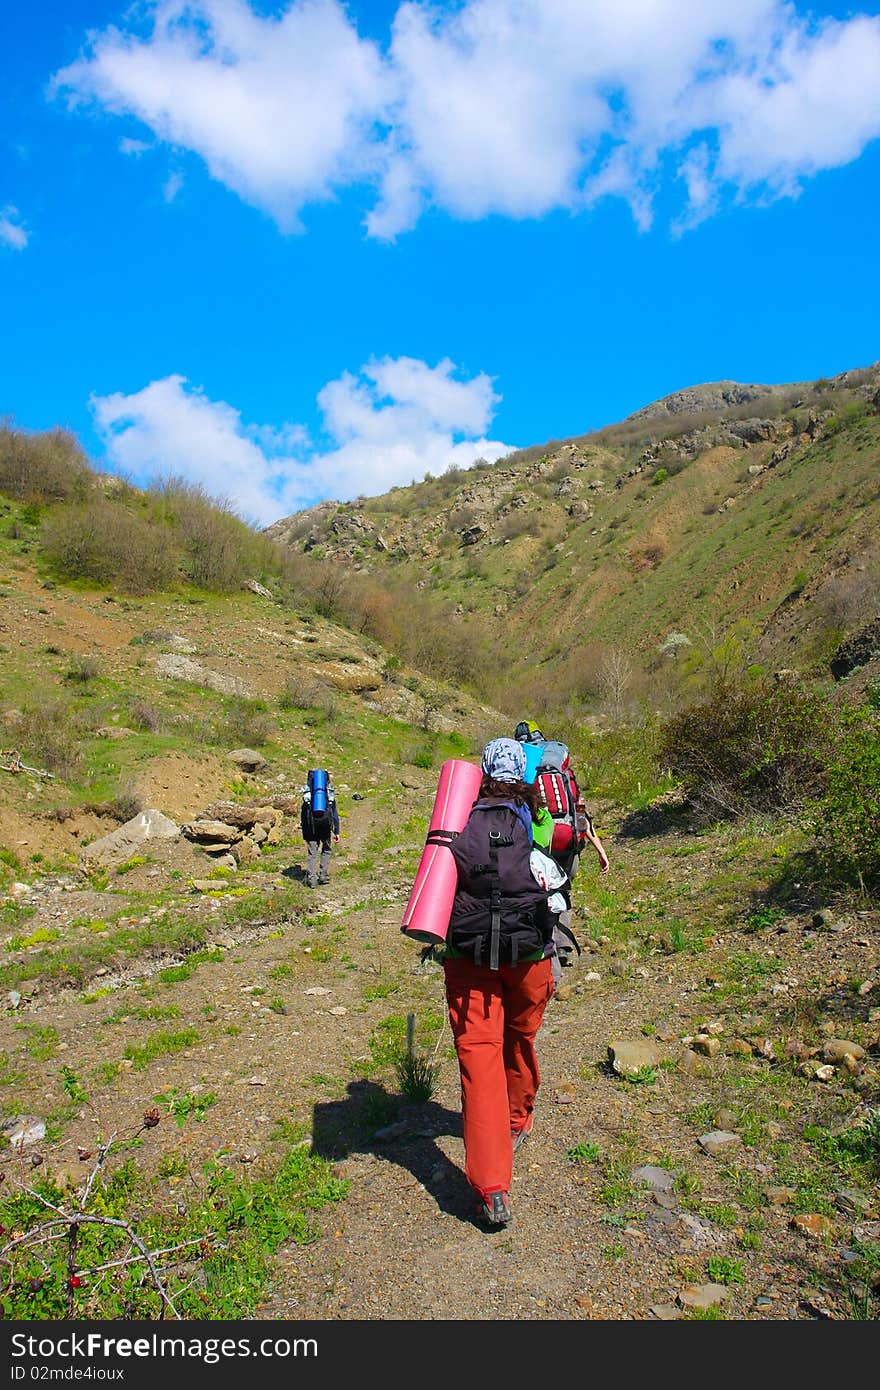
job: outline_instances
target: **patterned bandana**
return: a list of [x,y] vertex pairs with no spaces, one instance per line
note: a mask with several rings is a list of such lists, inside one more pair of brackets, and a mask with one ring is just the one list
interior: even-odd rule
[[483,773],[500,782],[515,782],[523,780],[526,769],[526,761],[522,745],[510,738],[502,737],[490,741],[483,750],[481,765]]

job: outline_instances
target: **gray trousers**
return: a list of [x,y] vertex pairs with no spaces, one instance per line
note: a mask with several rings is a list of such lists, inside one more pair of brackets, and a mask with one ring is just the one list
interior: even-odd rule
[[[554,928],[554,944],[557,951],[551,959],[552,972],[554,983],[559,983],[562,976],[562,967],[574,965],[575,951],[570,940],[565,934],[558,931]],[[571,909],[567,909],[558,915],[557,921],[571,930],[573,913]]]
[[[329,870],[332,851],[332,845],[330,841],[310,840],[306,842],[308,850],[307,877],[309,881],[319,878],[323,880],[329,879]],[[320,853],[320,868],[318,867]]]

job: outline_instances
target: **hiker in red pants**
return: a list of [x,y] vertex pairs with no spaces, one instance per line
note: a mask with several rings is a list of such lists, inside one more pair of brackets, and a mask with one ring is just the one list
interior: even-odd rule
[[536,790],[522,780],[526,765],[521,744],[501,737],[490,742],[483,751],[481,788],[466,825],[450,845],[459,876],[447,935],[444,965],[447,1002],[460,1070],[466,1177],[479,1196],[479,1216],[494,1227],[511,1221],[510,1191],[514,1151],[531,1131],[540,1075],[534,1042],[553,990],[553,917],[548,908],[547,895],[530,870],[532,814],[537,810]]

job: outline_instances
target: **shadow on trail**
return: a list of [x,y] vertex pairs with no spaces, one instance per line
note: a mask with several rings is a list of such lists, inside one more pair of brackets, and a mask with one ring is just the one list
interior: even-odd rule
[[687,806],[657,804],[632,811],[625,816],[617,829],[615,839],[627,839],[660,838],[666,836],[681,836],[695,832]]
[[406,1170],[427,1190],[442,1211],[470,1224],[474,1223],[474,1195],[461,1168],[444,1153],[436,1141],[442,1134],[462,1139],[461,1115],[431,1101],[420,1104],[409,1103],[374,1081],[359,1079],[348,1083],[346,1099],[317,1103],[313,1109],[311,1153],[331,1161],[337,1161],[355,1153],[372,1153]]

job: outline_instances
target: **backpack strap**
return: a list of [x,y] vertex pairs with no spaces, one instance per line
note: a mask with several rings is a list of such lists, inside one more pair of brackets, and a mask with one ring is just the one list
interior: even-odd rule
[[[514,842],[512,836],[503,836],[500,831],[490,830],[488,834],[488,845],[489,863],[476,865],[473,869],[474,874],[487,874],[492,876],[490,900],[489,969],[498,970],[500,962],[500,937],[502,900],[501,883],[498,868],[498,852],[500,848],[512,846]],[[474,960],[476,965],[480,966],[482,958],[482,943],[478,941],[475,948]],[[517,944],[515,940],[512,944],[512,964],[516,965]]]
[[[512,844],[512,839],[502,837],[499,831],[489,831],[489,848],[490,872],[493,876],[490,900],[490,948],[489,969],[498,970],[500,962],[501,889],[497,860],[500,843]],[[513,948],[514,956],[516,947],[514,942]],[[515,957],[511,963],[516,964]]]
[[581,948],[571,928],[565,925],[557,918],[554,924],[554,929],[569,939],[579,955],[581,954]]
[[441,829],[436,829],[429,832],[426,837],[426,844],[433,844],[449,846],[454,840],[460,832]]

